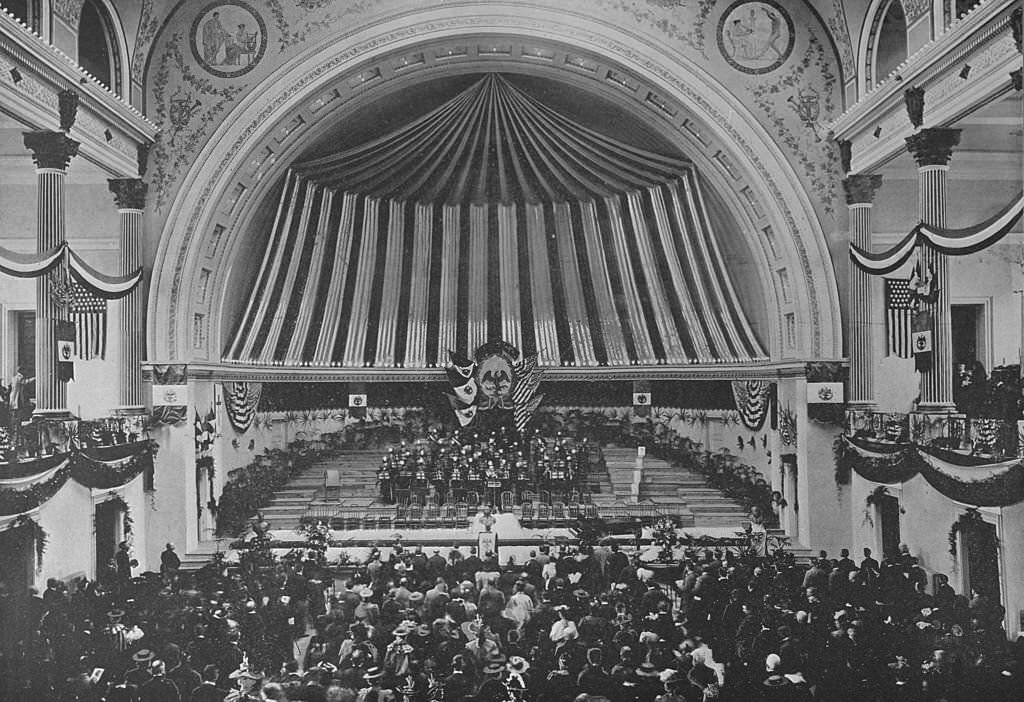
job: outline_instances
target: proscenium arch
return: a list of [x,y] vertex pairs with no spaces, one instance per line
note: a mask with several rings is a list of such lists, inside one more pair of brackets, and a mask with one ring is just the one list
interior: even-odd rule
[[[382,57],[403,53],[412,54],[428,45],[447,42],[455,46],[474,46],[487,36],[574,48],[581,57],[593,56],[639,81],[645,105],[665,115],[690,115],[685,119],[663,121],[676,143],[699,131],[723,153],[718,169],[703,167],[722,197],[738,189],[749,218],[739,221],[750,239],[763,239],[764,226],[772,228],[778,253],[763,260],[762,288],[771,310],[771,358],[835,358],[841,354],[841,326],[836,281],[825,239],[808,197],[785,156],[747,109],[706,71],[668,47],[602,22],[564,10],[536,10],[527,16],[517,6],[485,4],[477,15],[445,16],[444,8],[413,11],[340,39],[333,36],[285,64],[245,96],[219,126],[184,177],[163,226],[150,289],[148,340],[152,362],[218,362],[223,336],[218,310],[229,274],[223,256],[237,244],[247,215],[308,141],[291,133],[307,130],[310,106],[330,95],[334,85],[372,83]],[[793,301],[787,309],[796,321],[794,348],[783,345],[782,308],[770,278],[781,267],[789,270]],[[563,49],[561,71],[583,70],[570,62]],[[481,54],[476,71],[497,69]],[[754,253],[768,250],[763,240],[749,248]],[[728,161],[731,176],[716,172]],[[267,142],[281,146],[268,157]]]

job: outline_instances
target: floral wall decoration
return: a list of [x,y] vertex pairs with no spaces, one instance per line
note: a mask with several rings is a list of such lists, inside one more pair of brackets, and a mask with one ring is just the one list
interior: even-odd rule
[[[822,126],[836,116],[838,107],[833,97],[838,80],[830,58],[831,50],[809,26],[801,30],[807,34],[807,46],[799,61],[795,61],[774,80],[761,80],[749,83],[748,88],[757,106],[767,118],[780,142],[803,173],[805,180],[818,199],[825,214],[835,216],[836,186],[840,178],[838,153],[832,141],[823,137]],[[798,127],[791,118],[795,115],[798,119]]]
[[130,65],[131,78],[135,81],[141,81],[145,69],[146,59],[149,53],[149,49],[160,27],[163,18],[162,9],[156,9],[154,0],[142,0],[140,11],[140,17],[135,39]]
[[607,8],[624,12],[630,16],[638,23],[654,27],[678,42],[708,58],[705,51],[707,40],[706,31],[707,21],[718,0],[699,0],[684,16],[681,11],[691,4],[685,0],[648,0],[647,4],[620,0],[595,0],[595,3]]
[[151,157],[155,165],[151,177],[151,186],[155,196],[155,205],[158,210],[164,206],[173,183],[187,168],[190,158],[207,137],[208,133],[234,101],[237,96],[248,88],[248,84],[235,84],[219,85],[195,72],[185,58],[182,48],[184,36],[181,32],[172,35],[165,45],[153,77],[153,96],[156,102],[154,113],[155,120],[161,127]]

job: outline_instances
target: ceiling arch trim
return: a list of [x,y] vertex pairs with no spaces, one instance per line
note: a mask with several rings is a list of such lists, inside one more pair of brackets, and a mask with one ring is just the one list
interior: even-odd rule
[[244,98],[226,118],[185,177],[185,183],[202,183],[200,193],[181,191],[173,203],[160,241],[150,305],[150,320],[163,320],[150,326],[150,345],[158,356],[186,359],[206,350],[197,346],[190,309],[192,294],[214,231],[213,220],[227,214],[229,227],[237,224],[236,208],[250,195],[237,181],[263,139],[276,130],[289,130],[278,120],[293,113],[340,75],[357,80],[362,79],[357,69],[377,57],[433,39],[456,39],[483,32],[501,35],[521,35],[578,46],[584,52],[597,53],[645,78],[656,89],[644,97],[656,109],[668,114],[678,105],[690,105],[703,121],[693,127],[705,130],[723,145],[724,154],[737,173],[751,175],[746,198],[752,208],[757,202],[765,209],[755,218],[768,223],[775,233],[779,256],[800,273],[793,313],[787,313],[787,320],[809,319],[812,323],[794,328],[790,356],[832,357],[839,354],[841,335],[835,277],[822,232],[808,198],[789,163],[770,137],[738,100],[699,67],[676,52],[602,22],[563,11],[552,10],[526,17],[509,5],[501,12],[490,2],[478,15],[447,17],[435,10],[414,11],[351,37],[345,42],[326,42],[285,65],[274,77]]

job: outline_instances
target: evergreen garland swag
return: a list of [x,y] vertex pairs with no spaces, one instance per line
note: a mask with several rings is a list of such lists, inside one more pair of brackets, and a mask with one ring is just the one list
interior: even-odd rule
[[129,506],[121,495],[111,492],[108,500],[119,508],[123,515],[123,528],[125,540],[129,539],[133,532],[133,520],[131,516],[131,511]]
[[36,554],[36,571],[41,571],[43,559],[48,541],[48,534],[39,523],[27,515],[18,515],[12,523],[10,529],[18,533],[27,539],[31,539],[34,541]]

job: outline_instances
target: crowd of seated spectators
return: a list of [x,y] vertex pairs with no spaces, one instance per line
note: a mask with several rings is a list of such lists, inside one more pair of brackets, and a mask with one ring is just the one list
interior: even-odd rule
[[0,592],[3,633],[0,698],[7,700],[121,700],[206,702],[228,700],[482,702],[518,701],[703,702],[707,700],[825,700],[829,702],[1019,700],[1024,664],[1022,641],[1008,642],[1001,607],[985,595],[961,596],[943,581],[927,593],[925,574],[906,548],[877,561],[867,549],[858,564],[844,551],[834,560],[822,552],[808,569],[782,550],[766,558],[707,547],[662,570],[611,544],[588,547],[541,547],[524,562],[499,564],[493,556],[397,547],[376,552],[335,587],[332,575],[309,559],[244,570],[218,560],[194,574],[147,574],[110,586],[81,582],[72,594],[55,579],[41,596]]

